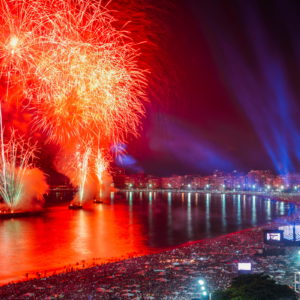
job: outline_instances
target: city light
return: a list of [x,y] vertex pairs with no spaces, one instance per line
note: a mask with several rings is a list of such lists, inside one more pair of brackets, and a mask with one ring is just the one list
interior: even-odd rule
[[207,292],[203,292],[203,295],[206,296],[207,294]]
[[203,286],[200,288],[203,290],[205,290],[205,287]]
[[204,281],[203,280],[199,280],[199,284],[202,285],[204,285]]
[[[185,190],[192,192],[196,192],[200,190],[206,190],[206,192],[218,192],[229,193],[233,192],[246,193],[250,191],[250,189],[254,196],[258,192],[265,193],[269,197],[271,193],[274,193],[274,197],[279,197],[275,194],[279,192],[283,194],[288,187],[288,185],[282,184],[288,180],[295,180],[293,179],[289,179],[289,174],[286,178],[279,174],[271,184],[268,180],[268,184],[264,184],[262,178],[249,179],[249,173],[235,178],[233,180],[230,173],[227,178],[223,174],[219,175],[214,174],[214,176],[219,179],[213,183],[209,183],[211,176],[189,175],[191,181],[185,182],[184,176],[174,175],[171,177],[165,177],[157,178],[153,181],[153,176],[149,176],[149,179],[140,184],[139,188],[143,187],[152,190],[157,188]],[[288,188],[292,189],[296,195],[300,190],[300,185],[296,184],[296,181],[292,181],[295,182]],[[270,173],[270,177],[274,178],[274,175]],[[127,186],[129,189],[129,182]],[[130,175],[131,178],[134,175]]]

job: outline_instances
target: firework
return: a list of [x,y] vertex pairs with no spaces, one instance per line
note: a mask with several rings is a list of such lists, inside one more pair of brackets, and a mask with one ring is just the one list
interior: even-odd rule
[[107,171],[109,167],[110,159],[108,155],[105,155],[103,149],[100,149],[98,146],[97,153],[95,160],[95,172],[97,176],[99,183],[99,196],[101,199],[102,191],[102,178],[103,172]]
[[78,187],[79,205],[82,206],[83,198],[84,200],[84,195],[85,185],[87,180],[87,176],[90,170],[90,161],[92,153],[92,149],[90,145],[91,144],[86,144],[83,142],[82,144],[77,146],[76,152],[75,152],[71,161],[68,166],[70,173],[71,171],[73,175],[72,182]]
[[7,88],[6,99],[8,98],[9,89],[11,89],[15,86],[21,86],[22,90],[21,96],[24,97],[26,85],[29,81],[33,79],[39,55],[42,51],[44,42],[46,41],[41,33],[44,21],[38,13],[39,1],[26,1],[0,0],[0,7],[1,11],[0,20],[0,72],[1,80],[5,83]]
[[8,143],[4,143],[1,108],[0,109],[0,131],[1,147],[0,170],[0,194],[3,199],[13,213],[19,202],[21,198],[24,182],[24,178],[33,167],[32,162],[35,156],[36,149],[35,145],[31,145],[27,143],[21,138],[16,138],[16,132],[12,131],[11,137]]
[[101,1],[85,0],[76,0],[72,6],[71,1],[63,0],[50,1],[38,0],[0,0],[4,13],[0,20],[0,75],[6,79],[8,89],[14,85],[20,85],[22,89],[22,97],[26,98],[33,107],[34,121],[36,128],[46,132],[50,140],[58,142],[64,142],[72,137],[77,137],[83,132],[92,134],[100,130],[102,135],[113,141],[124,140],[128,133],[137,134],[140,116],[144,114],[143,100],[146,100],[145,89],[147,85],[146,72],[138,67],[138,61],[139,53],[135,44],[127,37],[128,33],[113,28],[114,19],[105,7],[101,6]]
[[146,98],[143,89],[145,83],[144,72],[138,69],[134,58],[138,55],[130,43],[126,43],[124,34],[115,30],[112,26],[112,20],[107,13],[103,13],[103,8],[93,6],[93,14],[86,12],[86,6],[80,6],[79,11],[67,9],[73,15],[71,19],[82,20],[82,22],[69,22],[69,18],[61,18],[60,22],[66,22],[68,36],[63,35],[63,39],[59,38],[55,47],[46,54],[47,60],[39,70],[42,75],[37,83],[37,89],[32,91],[38,97],[35,101],[38,111],[35,121],[38,127],[47,132],[51,140],[65,141],[73,136],[77,136],[83,131],[101,130],[101,134],[108,136],[113,140],[123,139],[128,132],[136,134],[139,122],[139,117],[144,111],[141,99]]

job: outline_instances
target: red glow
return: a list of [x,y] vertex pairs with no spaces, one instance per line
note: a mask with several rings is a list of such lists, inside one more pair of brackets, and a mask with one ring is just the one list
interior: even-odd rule
[[102,6],[99,1],[87,0],[78,0],[74,6],[68,0],[58,0],[54,2],[49,2],[42,0],[29,1],[1,0],[2,13],[0,19],[0,74],[7,87],[6,99],[10,99],[11,86],[20,86],[22,91],[18,98],[22,100],[26,98],[34,107],[33,111],[36,128],[40,129],[48,134],[49,140],[64,143],[71,138],[81,135],[92,135],[96,132],[110,141],[124,140],[128,133],[137,134],[140,116],[144,113],[142,101],[146,100],[145,89],[147,85],[146,72],[138,67],[138,53],[133,42],[127,37],[129,33],[114,28],[113,24],[115,20],[108,12],[107,8]]

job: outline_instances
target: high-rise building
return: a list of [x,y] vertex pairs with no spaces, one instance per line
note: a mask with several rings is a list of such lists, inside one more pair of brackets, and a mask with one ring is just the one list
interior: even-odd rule
[[116,167],[113,171],[112,173],[113,175],[113,179],[114,187],[119,188],[124,188],[125,186],[125,181],[126,177],[125,173],[125,169],[123,168]]
[[191,187],[193,190],[197,190],[200,189],[201,183],[201,177],[199,176],[195,176],[192,181],[191,183]]
[[284,189],[285,179],[284,181],[284,176],[280,175],[277,175],[275,179],[273,181],[273,187],[280,190],[280,189]]
[[144,172],[138,172],[137,175],[137,186],[140,188],[146,188],[147,186],[147,180],[145,175]]
[[252,170],[247,174],[248,178],[248,188],[258,188],[262,186],[262,176],[264,173],[264,171]]
[[173,188],[170,182],[171,182],[170,177],[163,177],[162,180],[162,188],[168,189]]
[[138,185],[138,179],[136,175],[129,175],[131,176],[126,176],[125,179],[125,184],[127,188],[136,188]]
[[148,188],[150,189],[154,189],[162,186],[162,179],[156,176],[151,176],[148,180]]

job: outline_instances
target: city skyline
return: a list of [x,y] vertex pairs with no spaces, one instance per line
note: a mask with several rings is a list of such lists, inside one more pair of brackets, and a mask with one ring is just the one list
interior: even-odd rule
[[300,187],[300,174],[285,174],[287,175],[274,174],[269,170],[252,170],[247,173],[236,171],[229,173],[224,172],[216,169],[211,175],[186,175],[182,176],[173,174],[169,177],[160,177],[139,172],[128,175],[123,168],[116,168],[114,175],[114,186],[117,188],[142,188],[153,189],[157,188],[170,189],[188,189],[195,190],[200,189],[225,191],[226,190],[268,190],[289,191],[297,192]]

